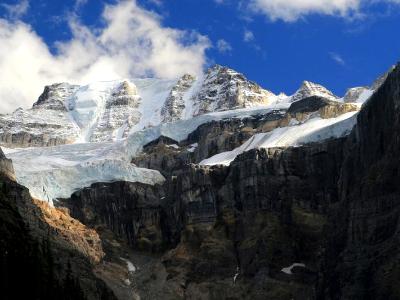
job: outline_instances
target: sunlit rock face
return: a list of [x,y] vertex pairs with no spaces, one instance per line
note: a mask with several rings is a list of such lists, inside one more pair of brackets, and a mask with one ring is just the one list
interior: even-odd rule
[[50,109],[57,110],[66,111],[65,100],[72,96],[79,88],[79,85],[72,85],[68,83],[57,83],[49,86],[46,86],[42,94],[39,96],[38,101],[33,104],[33,108],[40,109]]
[[358,101],[362,98],[364,94],[369,92],[371,90],[367,87],[354,87],[356,88],[352,88],[348,89],[343,99],[344,102],[349,103],[353,103],[360,102]]
[[238,108],[243,108],[261,105],[266,105],[277,99],[276,97],[272,92],[265,90],[255,83],[248,80],[241,74],[231,69],[217,65],[208,70],[199,92],[194,98],[195,114],[202,114],[208,112]]
[[79,135],[79,129],[71,120],[64,102],[78,90],[79,86],[73,85],[66,83],[47,85],[36,103],[34,103],[33,108],[25,110],[21,108],[8,115],[0,115],[0,144],[7,147],[27,147],[50,146],[72,143]]
[[185,112],[187,105],[188,99],[189,101],[187,92],[193,85],[195,81],[195,77],[188,74],[182,76],[177,83],[172,89],[166,100],[161,112],[162,120],[164,122],[172,122],[183,119],[185,116]]
[[92,133],[90,139],[92,142],[112,140],[115,139],[120,139],[126,137],[131,128],[138,123],[141,117],[140,111],[138,110],[141,100],[140,96],[138,94],[136,86],[132,83],[124,80],[123,82],[117,85],[112,91],[110,96],[106,101],[104,112],[102,112]]
[[299,101],[299,100],[313,96],[317,96],[328,99],[329,100],[336,100],[339,98],[338,97],[321,85],[307,81],[304,81],[301,86],[291,98],[291,102]]

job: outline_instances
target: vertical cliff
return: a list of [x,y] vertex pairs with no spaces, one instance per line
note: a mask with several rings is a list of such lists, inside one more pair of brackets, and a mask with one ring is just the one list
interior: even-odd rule
[[399,253],[400,237],[400,225],[399,221],[400,213],[400,159],[399,155],[400,139],[400,66],[397,66],[389,75],[386,80],[363,108],[358,117],[357,125],[347,140],[345,147],[345,158],[342,166],[340,179],[338,183],[340,198],[340,202],[331,218],[332,235],[327,248],[326,273],[326,294],[335,299],[400,299],[399,279],[400,275]]

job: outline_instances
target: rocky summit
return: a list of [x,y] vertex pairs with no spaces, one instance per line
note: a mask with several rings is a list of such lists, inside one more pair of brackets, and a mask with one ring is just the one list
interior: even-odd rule
[[217,65],[196,76],[188,74],[174,80],[151,78],[127,79],[78,85],[60,83],[47,86],[30,109],[18,109],[10,115],[0,115],[0,285],[3,299],[330,299],[400,299],[400,222],[399,188],[400,172],[400,65],[395,66],[369,86],[349,88],[345,95],[337,96],[321,85],[305,81],[293,95],[275,94],[229,68]]

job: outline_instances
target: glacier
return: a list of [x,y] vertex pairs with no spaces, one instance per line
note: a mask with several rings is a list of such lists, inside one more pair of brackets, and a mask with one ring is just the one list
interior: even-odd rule
[[[139,131],[133,132],[126,138],[115,142],[80,143],[48,147],[37,147],[18,149],[3,148],[7,157],[13,160],[17,181],[30,189],[31,196],[52,203],[55,199],[68,197],[74,192],[95,182],[122,181],[140,182],[148,184],[162,184],[165,179],[158,171],[139,168],[130,163],[132,158],[140,153],[144,145],[163,135],[179,142],[184,140],[199,126],[208,122],[231,118],[244,118],[268,113],[274,110],[284,109],[289,106],[285,103],[270,107],[241,109],[204,114],[187,120],[182,120],[172,123],[165,123]],[[223,153],[202,162],[200,164],[221,164],[221,157],[225,161],[232,161],[239,153],[255,147],[270,147],[278,145],[295,145],[300,142],[316,141],[331,137],[340,136],[351,130],[355,123],[355,113],[348,113],[337,118],[331,119],[312,119],[302,125],[278,128],[269,133],[256,134],[253,139],[230,153]]]
[[284,105],[271,108],[255,108],[218,112],[198,116],[188,120],[183,120],[172,123],[165,123],[139,131],[133,132],[126,138],[115,142],[80,143],[46,147],[37,147],[13,149],[3,147],[4,154],[13,161],[16,177],[19,183],[29,188],[31,195],[38,199],[45,200],[51,203],[56,199],[69,197],[72,193],[95,182],[122,181],[140,182],[148,184],[161,184],[165,179],[158,171],[138,168],[130,163],[131,159],[138,154],[146,144],[156,139],[162,135],[173,139],[179,142],[183,140],[199,126],[207,122],[221,120],[225,118],[242,118],[265,113],[274,109],[288,107]]
[[[216,66],[183,87],[176,84],[185,78],[169,80],[151,78],[97,82],[82,86],[73,86],[65,83],[49,86],[30,110],[18,110],[14,114],[0,116],[0,122],[6,123],[7,134],[13,134],[21,130],[24,134],[37,134],[43,132],[47,135],[66,136],[67,144],[33,147],[18,147],[9,143],[2,143],[4,152],[13,162],[17,181],[28,188],[33,197],[53,203],[57,199],[70,197],[73,192],[97,182],[123,181],[140,182],[148,184],[162,184],[165,179],[158,171],[140,168],[131,163],[132,159],[140,153],[145,145],[161,136],[168,137],[178,142],[184,141],[189,135],[201,125],[209,122],[235,118],[244,118],[266,114],[273,111],[287,111],[293,101],[300,99],[304,95],[322,95],[340,102],[350,99],[361,106],[374,91],[369,88],[359,88],[343,98],[336,97],[329,91],[319,85],[307,82],[292,96],[281,94],[277,96],[254,83],[246,80],[243,75],[227,68]],[[215,155],[200,162],[201,165],[229,164],[240,154],[253,148],[284,146],[295,146],[348,134],[356,122],[357,111],[329,119],[322,119],[317,115],[301,123],[291,122],[288,127],[277,128],[267,133],[257,133],[241,146],[233,150]],[[175,106],[168,112],[173,112],[178,108],[177,114],[168,119],[163,115],[169,98]],[[193,144],[188,148],[194,151],[197,145]],[[165,122],[170,118],[173,122]]]

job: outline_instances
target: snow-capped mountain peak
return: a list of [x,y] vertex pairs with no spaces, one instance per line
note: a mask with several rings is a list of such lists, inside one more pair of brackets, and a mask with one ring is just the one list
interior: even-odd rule
[[343,102],[352,103],[363,103],[370,98],[373,93],[378,89],[379,89],[388,76],[390,72],[394,70],[395,66],[391,66],[388,71],[383,74],[376,79],[370,86],[365,86],[350,88],[347,91],[343,99],[345,101]]
[[206,73],[199,92],[199,93],[194,96],[195,114],[201,114],[214,111],[226,110],[236,108],[243,108],[262,105],[267,105],[276,100],[276,95],[269,91],[262,88],[257,84],[248,80],[244,75],[229,68],[216,65],[209,69]]
[[309,81],[304,81],[301,86],[295,93],[291,98],[291,102],[293,102],[301,100],[305,98],[313,96],[317,96],[328,99],[329,100],[338,100],[338,97],[335,95],[330,91],[323,86]]
[[344,103],[363,103],[373,94],[373,90],[368,87],[356,87],[348,89],[343,99]]
[[60,111],[66,110],[65,103],[66,99],[70,97],[79,89],[79,85],[72,85],[68,83],[56,83],[45,87],[43,93],[39,97],[37,101],[33,104],[33,108],[42,108],[56,110],[62,110]]

